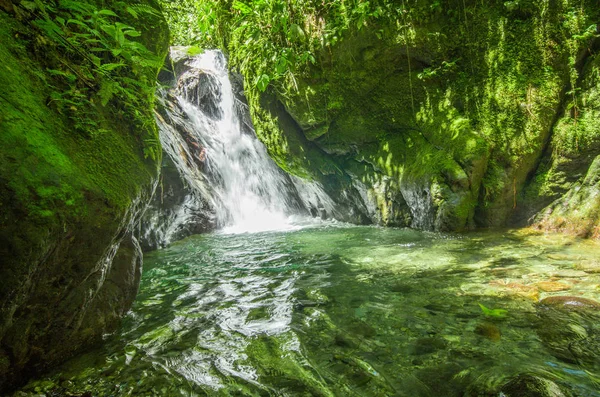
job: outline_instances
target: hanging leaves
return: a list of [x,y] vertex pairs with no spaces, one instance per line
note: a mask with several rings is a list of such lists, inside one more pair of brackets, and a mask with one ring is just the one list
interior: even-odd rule
[[271,80],[270,76],[266,74],[262,74],[262,75],[258,77],[256,82],[256,86],[260,92],[264,92],[269,84]]

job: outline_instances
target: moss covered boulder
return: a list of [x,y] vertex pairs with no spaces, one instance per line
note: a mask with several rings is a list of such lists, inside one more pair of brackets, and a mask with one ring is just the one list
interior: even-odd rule
[[[64,360],[79,350],[101,340],[102,335],[114,329],[133,301],[140,276],[141,257],[136,235],[136,226],[153,192],[157,173],[157,135],[152,113],[154,81],[158,70],[153,57],[144,65],[118,61],[116,53],[151,54],[162,62],[167,49],[168,31],[152,1],[141,2],[128,13],[117,8],[118,2],[80,2],[77,10],[53,3],[16,2],[0,10],[0,105],[0,351],[0,390],[11,388],[30,376]],[[110,35],[100,37],[98,42],[122,47],[121,52],[103,53],[96,59],[84,51],[79,28],[66,25],[67,16],[78,18],[94,10],[103,15],[106,31],[119,28],[128,32],[129,39],[113,42]],[[140,99],[125,99],[128,92]],[[143,90],[151,82],[153,91]],[[120,18],[116,12],[122,12],[128,16]],[[119,62],[122,66],[105,66]]]

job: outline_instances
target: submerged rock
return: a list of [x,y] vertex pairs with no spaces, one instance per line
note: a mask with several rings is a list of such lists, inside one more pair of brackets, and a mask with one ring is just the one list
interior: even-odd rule
[[500,388],[499,396],[512,397],[566,397],[571,396],[571,394],[562,390],[557,384],[547,379],[532,375],[519,375]]
[[479,335],[483,336],[493,341],[499,341],[501,338],[501,332],[499,328],[495,324],[488,322],[483,322],[485,323],[478,324],[475,329],[475,333]]
[[542,299],[539,303],[539,306],[546,306],[564,309],[565,310],[584,310],[588,309],[595,310],[600,310],[600,303],[590,299],[580,297],[572,296],[553,296]]
[[416,340],[412,348],[412,355],[423,355],[435,353],[437,351],[445,349],[448,345],[448,342],[444,339],[440,337],[424,337]]
[[571,288],[570,286],[560,282],[548,281],[544,281],[536,284],[539,289],[546,292],[553,292],[569,290]]
[[572,397],[571,393],[558,385],[553,381],[537,375],[529,374],[520,374],[505,382],[499,387],[496,379],[477,379],[475,383],[469,386],[465,392],[464,397]]
[[539,320],[539,324],[537,332],[541,340],[554,356],[567,362],[574,363],[589,367],[598,367],[600,363],[598,359],[600,355],[600,303],[589,299],[571,296],[556,296],[543,299],[537,306],[536,310]]
[[600,261],[584,261],[575,265],[575,268],[584,272],[587,273],[595,274],[600,273]]

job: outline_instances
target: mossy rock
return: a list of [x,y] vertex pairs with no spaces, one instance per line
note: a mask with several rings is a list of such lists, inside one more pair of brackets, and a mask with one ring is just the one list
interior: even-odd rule
[[547,379],[531,375],[521,375],[511,380],[505,385],[501,387],[500,393],[508,397],[568,397],[572,394],[563,390],[555,383]]
[[[0,11],[0,57],[0,84],[3,88],[0,97],[0,182],[0,256],[3,262],[0,272],[0,337],[3,349],[0,353],[0,362],[10,361],[10,367],[0,367],[0,390],[15,386],[26,378],[64,360],[79,350],[101,340],[102,335],[114,328],[131,303],[137,289],[139,267],[132,231],[152,193],[157,172],[157,160],[146,157],[149,142],[158,138],[153,119],[142,131],[133,121],[137,116],[124,112],[119,103],[107,106],[96,105],[95,111],[82,114],[80,118],[90,126],[86,134],[74,127],[74,121],[49,105],[53,75],[48,71],[61,62],[68,62],[58,47],[47,44],[43,54],[39,53],[39,44],[45,41],[24,14],[19,16]],[[167,52],[166,31],[150,40],[147,34],[160,32],[162,21],[153,21],[141,36],[163,57]],[[152,97],[144,103],[151,115]]]

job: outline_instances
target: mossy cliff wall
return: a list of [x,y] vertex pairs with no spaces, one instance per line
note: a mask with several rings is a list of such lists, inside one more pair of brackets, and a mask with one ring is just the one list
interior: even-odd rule
[[[115,327],[120,317],[130,306],[136,293],[140,275],[141,257],[135,227],[154,188],[159,158],[150,156],[156,152],[157,133],[152,116],[152,93],[138,101],[139,115],[117,95],[100,98],[99,76],[95,71],[107,57],[90,67],[86,66],[84,56],[76,52],[76,27],[64,25],[63,42],[52,36],[49,21],[59,24],[67,19],[58,12],[67,12],[67,2],[45,2],[47,8],[40,8],[37,2],[16,2],[2,1],[0,7],[0,185],[0,391],[13,387],[29,376],[63,360],[82,348],[100,340],[102,335]],[[162,18],[157,15],[142,14],[120,21],[137,27],[141,35],[136,39],[159,58],[165,58],[168,44],[168,31]],[[119,75],[103,74],[107,79],[130,78],[132,86],[145,79],[154,83],[158,69],[150,66],[134,72],[123,68]],[[105,18],[118,18],[110,12],[112,2],[102,4]],[[142,6],[157,6],[151,1],[136,3]],[[97,6],[93,1],[78,4]],[[74,47],[73,53],[65,49],[66,45]]]
[[[371,204],[377,208],[375,220],[384,224],[405,225],[432,230],[460,230],[476,227],[502,226],[517,222],[550,204],[547,200],[534,200],[526,191],[551,141],[552,131],[587,116],[584,108],[593,106],[579,87],[582,73],[593,56],[600,10],[597,1],[458,1],[418,0],[404,2],[382,0],[365,3],[352,1],[313,7],[301,2],[260,2],[250,11],[238,3],[221,2],[213,16],[219,24],[219,32],[229,31],[220,44],[229,51],[233,65],[243,71],[257,133],[282,168],[299,175],[315,177],[338,173],[366,186]],[[584,134],[598,135],[598,129],[590,126]],[[283,23],[271,15],[287,15]]]
[[[537,227],[548,230],[558,230],[565,231],[585,237],[600,238],[600,54],[590,57],[584,66],[575,90],[578,94],[575,102],[569,102],[554,128],[552,139],[532,182],[524,192],[524,202],[537,204],[534,210],[542,206],[548,205],[545,209],[536,215],[534,219]],[[600,47],[600,42],[596,42],[596,48]]]

